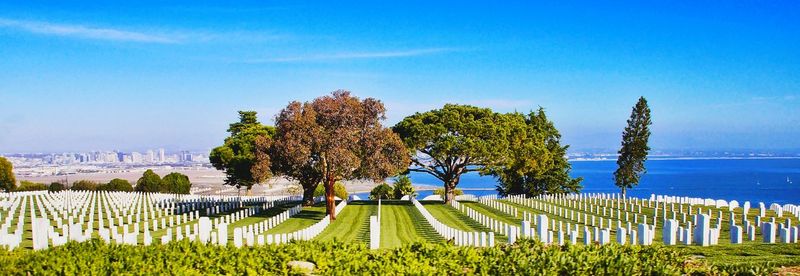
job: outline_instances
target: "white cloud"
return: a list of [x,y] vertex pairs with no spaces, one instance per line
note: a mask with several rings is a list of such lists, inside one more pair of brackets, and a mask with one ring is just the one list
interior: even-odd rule
[[327,54],[312,55],[285,57],[281,57],[262,59],[255,59],[245,60],[244,63],[282,63],[297,62],[320,61],[345,60],[362,59],[377,59],[396,58],[420,56],[430,55],[449,52],[458,51],[458,49],[450,48],[425,48],[421,49],[417,49],[394,51],[368,52],[354,52]]
[[57,24],[47,22],[14,20],[10,19],[0,18],[0,27],[14,29],[38,34],[99,40],[122,41],[150,43],[176,43],[181,41],[178,37],[164,35],[108,28],[93,27],[78,25]]

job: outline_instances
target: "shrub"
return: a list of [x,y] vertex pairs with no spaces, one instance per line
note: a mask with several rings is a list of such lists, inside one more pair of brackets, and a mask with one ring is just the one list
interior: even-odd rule
[[376,200],[379,199],[391,199],[393,195],[394,190],[391,186],[385,183],[383,183],[373,188],[370,193],[370,199]]
[[[41,251],[20,250],[12,251],[0,250],[0,272],[4,275],[75,275],[92,274],[107,275],[130,274],[159,275],[202,275],[206,274],[237,275],[285,275],[294,274],[286,264],[291,261],[307,261],[315,264],[314,274],[323,275],[668,275],[730,274],[723,268],[717,268],[705,262],[688,261],[689,256],[664,246],[582,245],[548,246],[529,240],[520,240],[515,244],[485,248],[475,247],[459,247],[445,243],[417,243],[393,249],[371,250],[363,243],[309,242],[293,242],[286,244],[237,248],[232,246],[222,247],[189,242],[185,240],[164,245],[138,246],[107,244],[95,239],[84,243],[71,242],[63,246]],[[749,271],[738,266],[733,272]],[[757,270],[764,273],[772,270]]]
[[[439,195],[443,197],[445,196],[445,189],[443,188],[439,188],[435,190],[432,192],[436,195]],[[459,189],[455,189],[454,191],[454,195],[457,196],[462,195],[464,194],[463,190]]]
[[99,185],[96,190],[109,191],[133,191],[133,187],[130,183],[129,181],[122,179],[116,178],[107,183],[108,184]]
[[[348,192],[347,192],[345,187],[344,186],[341,182],[335,182],[334,187],[334,195],[342,199],[347,199],[348,197]],[[325,196],[325,189],[324,184],[319,184],[321,185],[318,185],[314,192],[314,197],[323,196]]]
[[48,190],[48,186],[46,184],[40,183],[36,183],[28,181],[22,181],[20,182],[20,186],[15,189],[15,191],[41,191]]
[[407,175],[400,175],[395,178],[394,185],[394,191],[393,191],[395,199],[401,199],[404,195],[414,196],[416,193],[413,187],[412,183],[410,179]]
[[160,176],[149,169],[144,172],[142,177],[138,179],[135,189],[136,191],[147,192],[161,192],[162,181]]
[[64,184],[63,184],[59,182],[54,182],[50,184],[48,188],[48,191],[52,192],[56,192],[61,191],[66,189]]
[[74,182],[70,188],[71,190],[82,191],[93,191],[97,189],[98,185],[97,183],[92,181],[86,180],[79,180],[81,181]]
[[165,176],[162,180],[162,186],[163,186],[160,190],[165,192],[179,194],[189,194],[192,183],[189,181],[189,177],[180,173],[174,172]]

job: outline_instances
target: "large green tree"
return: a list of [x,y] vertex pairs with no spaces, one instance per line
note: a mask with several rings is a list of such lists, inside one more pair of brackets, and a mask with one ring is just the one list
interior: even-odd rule
[[13,167],[12,163],[5,158],[0,156],[0,187],[3,191],[8,192],[13,191],[16,187],[16,180],[15,176],[13,172]]
[[518,195],[535,196],[545,194],[568,193],[575,193],[580,191],[582,178],[572,178],[569,174],[571,166],[566,157],[567,146],[562,146],[560,141],[561,135],[554,125],[547,117],[542,107],[537,111],[526,114],[512,113],[505,115],[513,117],[512,122],[524,122],[524,128],[512,128],[517,131],[509,137],[511,150],[506,163],[492,168],[491,174],[497,178],[499,183],[496,190],[502,195]]
[[408,154],[411,160],[410,171],[427,173],[435,177],[443,182],[445,191],[445,202],[449,203],[455,196],[454,191],[464,173],[473,172],[489,173],[489,168],[502,162],[507,156],[509,148],[509,136],[512,132],[509,128],[508,117],[494,112],[490,109],[464,105],[447,104],[443,108],[422,113],[417,113],[407,117],[392,128],[399,135],[409,150]]
[[215,168],[224,171],[226,175],[225,184],[233,186],[238,189],[243,187],[247,189],[249,195],[253,185],[266,181],[272,175],[269,171],[269,167],[257,166],[255,149],[256,147],[256,140],[260,137],[264,137],[268,138],[273,136],[276,130],[272,127],[263,125],[257,120],[257,113],[253,111],[239,111],[240,121],[229,125],[228,131],[231,135],[225,139],[223,145],[215,148],[211,152],[209,156],[210,161]]
[[618,168],[614,173],[615,181],[616,185],[621,189],[621,195],[625,198],[627,189],[631,189],[639,183],[641,175],[646,173],[645,163],[650,148],[648,144],[649,137],[651,133],[648,127],[652,124],[650,110],[647,101],[644,97],[640,97],[633,109],[622,136],[621,146],[617,162]]
[[136,191],[145,192],[161,192],[162,180],[160,176],[149,169],[144,172],[142,177],[138,179],[135,189]]
[[113,191],[127,191],[125,192],[133,191],[133,187],[129,181],[124,179],[114,178],[116,179],[112,179],[109,183],[102,185],[101,185],[97,188],[98,190]]
[[192,185],[189,179],[186,175],[176,172],[171,172],[173,173],[168,174],[162,178],[163,191],[165,192],[179,194],[189,194]]
[[334,185],[337,181],[353,179],[369,179],[380,181],[405,169],[408,163],[405,147],[396,134],[381,125],[381,121],[385,120],[385,107],[380,101],[372,98],[360,99],[351,95],[348,91],[338,90],[327,96],[320,97],[307,103],[292,102],[280,112],[276,119],[276,133],[272,150],[272,163],[276,173],[298,180],[303,184],[304,189],[308,189],[315,185],[317,179],[321,180],[326,190],[326,209],[332,221],[335,219]]

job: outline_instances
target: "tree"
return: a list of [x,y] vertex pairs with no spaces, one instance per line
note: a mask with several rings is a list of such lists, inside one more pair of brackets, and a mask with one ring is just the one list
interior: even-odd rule
[[138,179],[135,189],[136,191],[145,192],[161,192],[162,180],[160,176],[149,169],[144,172],[142,177]]
[[393,194],[395,199],[400,199],[404,196],[408,195],[409,196],[414,196],[416,193],[413,187],[412,183],[410,179],[407,175],[400,175],[395,178]]
[[[336,182],[334,186],[334,195],[339,198],[342,199],[346,200],[347,199],[349,195],[344,185],[340,182]],[[313,194],[314,197],[325,196],[326,191],[325,190],[324,185],[318,185]]]
[[[435,195],[438,195],[444,197],[447,193],[445,190],[445,188],[439,188],[433,191],[434,196]],[[459,189],[455,189],[451,190],[451,192],[454,197],[457,196],[464,195],[463,190]]]
[[80,180],[75,182],[74,182],[70,188],[71,190],[80,191],[94,191],[97,189],[98,185],[97,183],[92,181],[86,180]]
[[410,115],[394,126],[393,130],[400,136],[409,150],[408,154],[411,159],[410,171],[427,173],[435,177],[443,182],[445,191],[445,202],[449,203],[455,196],[454,191],[463,173],[474,172],[489,173],[488,168],[502,161],[508,153],[509,142],[508,138],[510,131],[506,128],[510,125],[504,121],[509,118],[501,116],[490,109],[464,105],[447,104],[441,109]]
[[48,190],[48,191],[53,192],[57,192],[65,190],[65,185],[59,182],[53,182],[49,185]]
[[622,135],[622,141],[617,162],[618,168],[614,173],[615,180],[615,184],[620,187],[622,196],[625,197],[627,189],[631,189],[639,183],[641,175],[646,173],[645,163],[650,148],[648,144],[650,133],[649,127],[652,123],[649,108],[645,97],[640,97],[637,103],[633,108],[631,115],[627,122],[627,125]]
[[380,124],[385,118],[385,108],[381,102],[372,98],[360,99],[351,95],[348,91],[338,90],[327,96],[320,97],[307,103],[292,102],[276,116],[276,133],[271,157],[275,172],[293,179],[299,180],[305,189],[309,189],[321,180],[326,190],[326,208],[331,220],[335,220],[334,185],[337,181],[353,179],[369,179],[380,181],[405,169],[408,162],[405,146],[395,133]]
[[4,192],[8,192],[13,191],[16,187],[16,180],[15,176],[13,172],[13,167],[12,163],[5,158],[0,156],[0,187]]
[[133,191],[133,187],[129,181],[124,179],[114,178],[116,179],[113,179],[108,183],[104,185],[99,186],[96,190],[113,191],[124,191],[126,192]]
[[269,169],[269,162],[264,168],[263,163],[257,163],[255,150],[256,146],[256,140],[262,137],[268,138],[273,136],[275,131],[273,127],[262,125],[257,119],[257,112],[253,111],[239,111],[240,122],[230,124],[228,131],[231,135],[225,139],[223,145],[213,149],[209,156],[209,160],[216,169],[224,171],[226,175],[225,184],[233,186],[239,189],[243,187],[247,188],[247,194],[250,194],[252,186],[258,183],[262,183],[271,177],[271,173]]
[[174,172],[167,175],[162,179],[163,191],[170,193],[181,194],[189,194],[190,190],[192,184],[187,176],[177,172]]
[[29,181],[27,181],[23,180],[22,182],[21,180],[19,187],[16,188],[15,191],[21,191],[19,192],[26,191],[40,191],[47,190],[48,186],[42,183],[36,183]]
[[383,199],[389,199],[393,197],[393,188],[389,185],[387,183],[383,183],[379,185],[378,185],[371,190],[369,197],[374,200]]
[[518,113],[510,113],[505,116],[516,117],[524,123],[523,133],[515,134],[510,136],[511,149],[509,158],[506,163],[491,169],[491,174],[497,178],[498,182],[497,191],[502,195],[516,195],[535,196],[545,194],[570,193],[576,193],[580,191],[582,178],[572,178],[569,174],[571,166],[566,157],[567,146],[561,146],[559,132],[547,117],[542,107],[538,111],[525,115]]

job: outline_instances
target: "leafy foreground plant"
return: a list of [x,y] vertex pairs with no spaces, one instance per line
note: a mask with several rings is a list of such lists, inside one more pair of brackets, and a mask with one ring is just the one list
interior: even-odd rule
[[289,261],[307,261],[316,265],[312,273],[321,275],[380,274],[495,275],[665,275],[698,274],[726,275],[728,272],[750,274],[770,273],[767,267],[747,267],[719,268],[701,261],[690,261],[688,256],[662,246],[621,246],[617,245],[595,246],[548,246],[526,239],[512,245],[501,245],[489,248],[458,247],[442,243],[419,243],[391,250],[369,250],[363,243],[300,242],[277,246],[263,246],[239,248],[211,246],[185,241],[171,243],[166,245],[142,246],[108,245],[98,240],[83,243],[72,243],[59,247],[37,252],[19,250],[0,253],[0,273],[4,275],[73,275],[77,274],[136,275],[171,274],[184,275],[214,274],[281,275],[300,274],[288,266]]

